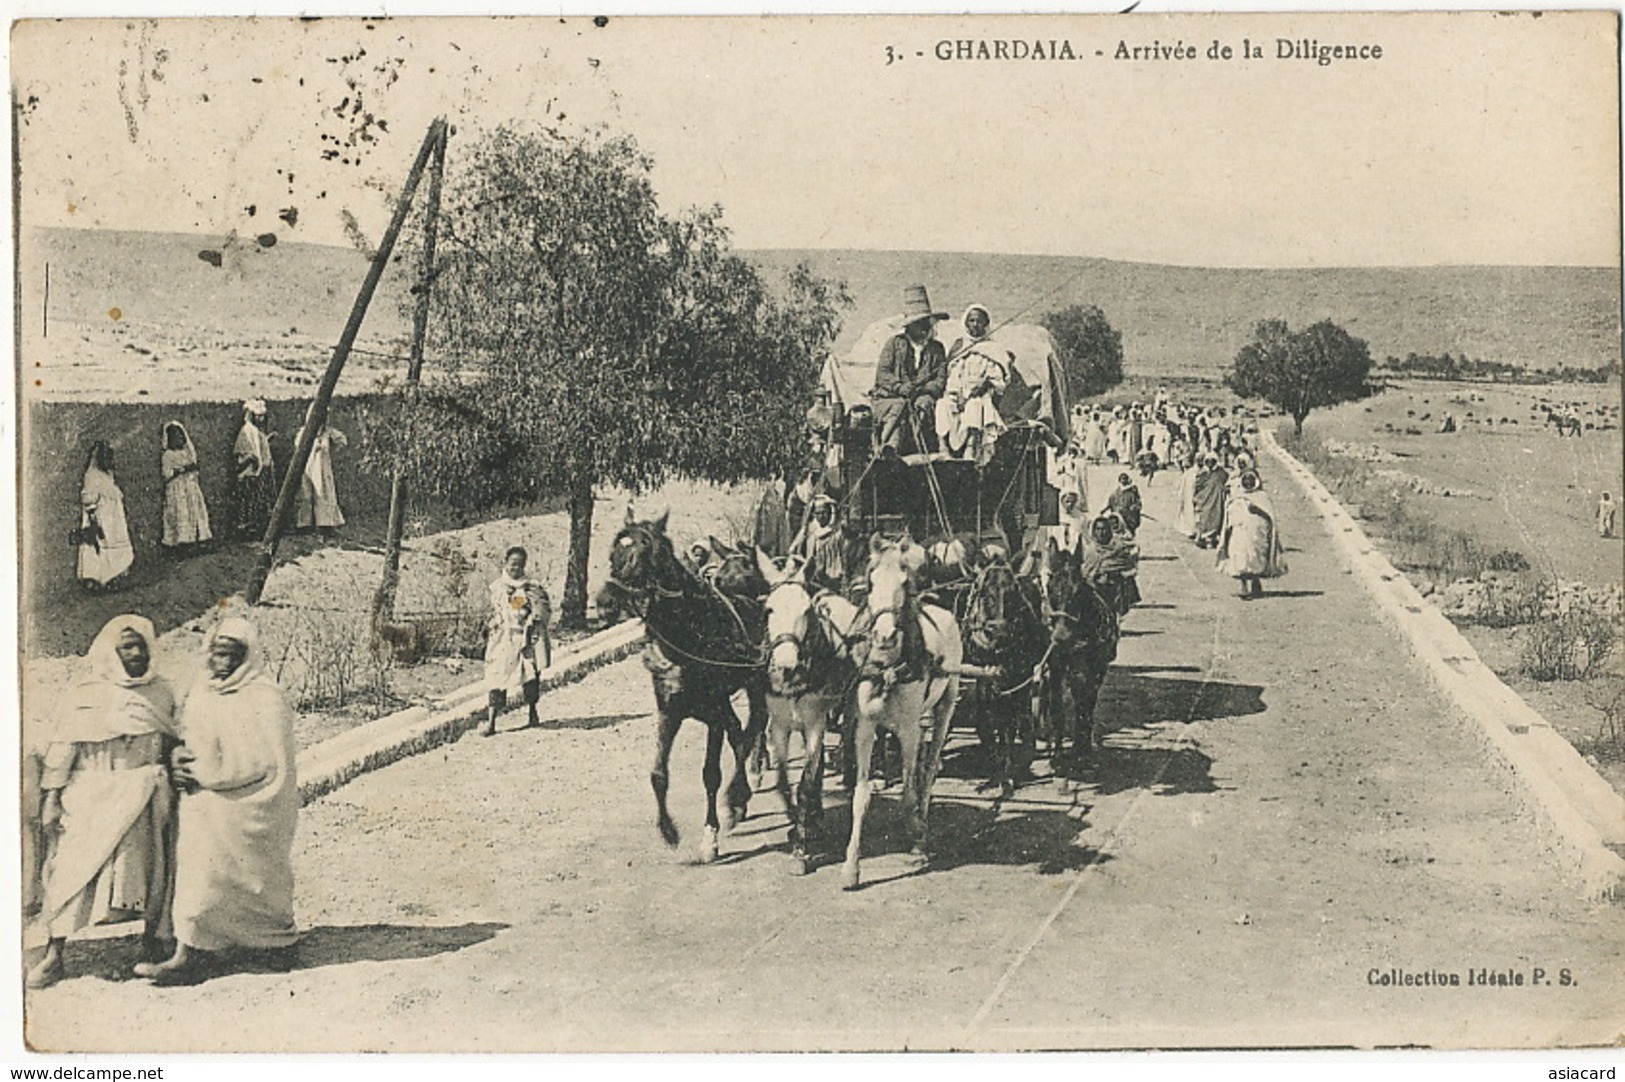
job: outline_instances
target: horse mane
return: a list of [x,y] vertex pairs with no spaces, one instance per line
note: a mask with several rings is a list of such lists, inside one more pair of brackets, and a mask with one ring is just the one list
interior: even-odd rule
[[[730,596],[715,583],[705,581],[678,558],[671,540],[655,522],[633,522],[623,528],[643,534],[653,551],[652,585],[662,587],[652,593],[642,617],[652,638],[661,646],[679,656],[668,659],[677,664],[711,664],[728,667],[753,665],[761,662],[759,644],[764,616],[760,600],[746,596]],[[677,585],[675,591],[661,581],[674,573]]]

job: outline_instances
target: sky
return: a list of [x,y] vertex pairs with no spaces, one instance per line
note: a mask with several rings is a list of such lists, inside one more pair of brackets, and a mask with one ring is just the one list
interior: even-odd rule
[[[738,247],[1001,251],[1220,266],[1507,264],[1618,265],[1618,91],[1613,12],[1573,14],[974,16],[804,18],[568,19],[82,20],[20,23],[12,38],[13,77],[21,104],[22,224],[255,235],[273,229],[281,239],[343,244],[348,233],[375,240],[430,118],[445,113],[458,127],[449,155],[484,126],[513,121],[628,131],[655,160],[655,182],[667,208],[721,203]],[[938,41],[1067,41],[1078,61],[937,61]],[[1277,57],[1279,38],[1381,45],[1382,59],[1317,62]],[[1195,46],[1196,60],[1114,60],[1118,47]],[[1264,58],[1207,60],[1214,40],[1239,52],[1243,38],[1264,44]],[[299,212],[292,226],[274,216],[290,206]]]

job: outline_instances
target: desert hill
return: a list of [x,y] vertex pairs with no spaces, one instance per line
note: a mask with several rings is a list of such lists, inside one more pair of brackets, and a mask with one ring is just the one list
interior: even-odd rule
[[[923,281],[936,304],[956,315],[971,301],[988,304],[997,320],[1033,320],[1051,309],[1078,302],[1098,304],[1123,335],[1126,370],[1138,376],[1215,375],[1225,367],[1259,318],[1281,317],[1296,325],[1328,317],[1369,341],[1374,356],[1449,352],[1528,366],[1601,366],[1620,354],[1620,273],[1615,268],[1523,267],[1216,269],[1133,263],[1090,258],[990,254],[811,250],[745,252],[773,275],[804,259],[819,273],[845,280],[854,300],[838,348],[845,349],[866,324],[895,310],[902,285]],[[153,399],[239,396],[250,377],[258,394],[307,385],[324,364],[365,274],[368,257],[356,249],[284,242],[266,248],[252,238],[81,230],[29,230],[20,249],[22,365],[45,377],[34,393],[46,398],[139,395]],[[361,345],[377,353],[400,352],[407,325],[402,309],[415,259],[403,249],[383,281],[366,320]],[[381,372],[400,367],[389,358],[363,355],[360,362]],[[50,279],[48,307],[44,289],[46,263]]]
[[848,341],[869,322],[895,310],[902,285],[924,281],[934,304],[957,317],[968,303],[985,303],[998,321],[1027,321],[1072,303],[1097,304],[1123,336],[1126,371],[1132,375],[1214,375],[1226,367],[1260,318],[1279,317],[1296,327],[1328,317],[1368,341],[1374,358],[1449,352],[1541,369],[1561,364],[1597,368],[1620,356],[1620,273],[1616,268],[1506,267],[1239,269],[1198,268],[1085,258],[963,254],[807,251],[751,253],[760,264],[778,269],[804,259],[816,272],[845,280],[856,303],[845,324]]

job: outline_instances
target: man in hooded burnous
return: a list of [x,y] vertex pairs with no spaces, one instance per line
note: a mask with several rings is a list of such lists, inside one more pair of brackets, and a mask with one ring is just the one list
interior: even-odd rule
[[979,303],[967,307],[963,319],[966,335],[955,342],[948,352],[946,392],[936,403],[936,432],[944,447],[953,455],[974,460],[985,465],[991,458],[994,444],[1005,425],[999,411],[998,401],[1010,383],[1015,358],[1012,352],[993,340],[990,331],[991,317],[988,309]]
[[933,311],[924,285],[915,285],[904,289],[904,309],[900,319],[903,330],[888,340],[881,352],[870,397],[874,412],[878,449],[903,450],[905,433],[913,450],[934,451],[934,414],[936,401],[945,392],[947,373],[946,354],[942,343],[935,338],[935,323],[949,318],[946,312]]

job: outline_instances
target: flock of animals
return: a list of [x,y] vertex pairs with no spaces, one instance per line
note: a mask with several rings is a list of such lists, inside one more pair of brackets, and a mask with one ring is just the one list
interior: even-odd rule
[[[1086,766],[1099,742],[1092,718],[1098,693],[1118,645],[1118,613],[1085,581],[1075,553],[1051,546],[1024,575],[996,548],[969,555],[952,581],[931,586],[926,548],[908,539],[871,538],[863,581],[850,597],[812,585],[802,564],[774,561],[756,549],[728,548],[713,575],[698,575],[675,554],[665,518],[637,521],[630,511],[610,550],[610,575],[599,602],[637,613],[648,630],[644,660],[653,680],[658,720],[657,752],[651,774],[659,831],[669,846],[680,838],[667,806],[670,747],[684,719],[695,718],[708,728],[703,777],[707,798],[701,861],[716,859],[721,829],[717,806],[725,742],[734,757],[734,776],[725,797],[735,822],[747,814],[752,760],[770,747],[777,788],[790,817],[790,851],[804,874],[823,857],[823,748],[826,729],[838,725],[853,809],[841,880],[845,890],[859,887],[863,826],[871,802],[873,751],[882,732],[894,736],[902,754],[901,802],[914,858],[925,864],[931,795],[956,709],[971,713],[995,764],[993,782],[1008,796],[1042,739],[1061,785]],[[793,792],[787,774],[791,734],[800,734],[805,748],[801,776]],[[742,690],[750,706],[742,724],[730,699]]]
[[[1527,422],[1531,424],[1539,423],[1544,430],[1554,430],[1558,436],[1579,438],[1586,431],[1610,431],[1620,426],[1621,406],[1604,402],[1558,401],[1540,398],[1529,404]],[[1441,433],[1457,431],[1459,425],[1475,424],[1487,427],[1520,425],[1519,417],[1495,416],[1487,412],[1480,415],[1468,408],[1459,420],[1453,413],[1442,413],[1437,431]],[[1486,396],[1473,392],[1464,397],[1459,395],[1450,397],[1449,404],[1462,407],[1486,403]],[[1380,428],[1386,432],[1420,436],[1423,430],[1413,425],[1402,426],[1386,421]],[[1434,421],[1434,412],[1410,408],[1405,411],[1407,420],[1418,424]],[[1420,404],[1429,405],[1430,399],[1422,399]],[[1372,412],[1372,407],[1367,406],[1365,412]]]

